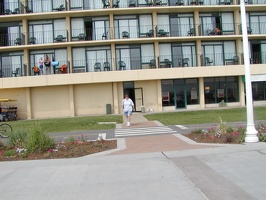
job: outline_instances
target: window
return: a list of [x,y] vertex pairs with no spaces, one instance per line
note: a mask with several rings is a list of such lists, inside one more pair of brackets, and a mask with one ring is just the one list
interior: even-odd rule
[[238,102],[239,100],[239,95],[238,78],[236,77],[217,77],[215,78],[204,78],[204,90],[205,100],[205,104],[218,103],[222,101],[227,102]]
[[[117,70],[132,70],[141,69],[141,45],[117,45],[116,48]],[[121,68],[120,61],[122,61],[125,63],[125,67]]]
[[172,106],[176,105],[174,103],[174,89],[173,80],[162,80],[162,104],[163,108],[165,106]]
[[190,29],[195,28],[194,25],[193,14],[179,14],[177,15],[170,15],[170,30],[171,28],[170,35],[173,36],[188,36],[188,31],[189,33]]
[[252,86],[253,100],[255,101],[259,101],[266,100],[266,82],[264,81],[260,81],[262,82],[252,82]]

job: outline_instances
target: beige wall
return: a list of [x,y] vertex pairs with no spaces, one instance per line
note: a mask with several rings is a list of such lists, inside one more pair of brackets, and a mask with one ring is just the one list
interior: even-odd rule
[[56,86],[52,87],[45,87],[31,88],[30,92],[31,102],[32,117],[35,118],[40,118],[59,117],[63,117],[70,116],[71,114],[70,108],[69,93],[69,87],[67,86]]
[[112,83],[104,83],[100,84],[89,84],[75,85],[74,88],[74,94],[75,114],[79,116],[79,115],[83,115],[106,114],[106,104],[111,104],[112,109],[113,111],[113,100]]

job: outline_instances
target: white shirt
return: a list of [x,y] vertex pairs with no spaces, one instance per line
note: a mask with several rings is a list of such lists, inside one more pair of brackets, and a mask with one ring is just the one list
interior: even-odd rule
[[133,101],[129,98],[128,99],[124,99],[122,102],[122,107],[123,105],[124,112],[132,111],[132,109],[134,106],[134,105]]

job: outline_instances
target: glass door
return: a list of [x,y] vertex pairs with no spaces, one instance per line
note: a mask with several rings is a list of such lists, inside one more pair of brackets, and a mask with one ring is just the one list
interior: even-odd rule
[[175,103],[176,109],[179,109],[186,108],[186,93],[185,80],[175,80],[174,85],[175,89],[174,87],[175,93]]

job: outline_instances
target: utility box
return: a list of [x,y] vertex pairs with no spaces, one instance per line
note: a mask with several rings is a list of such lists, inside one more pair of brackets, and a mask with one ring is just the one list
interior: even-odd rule
[[106,114],[111,114],[111,104],[106,104]]
[[141,106],[141,112],[144,113],[145,113],[145,106]]

